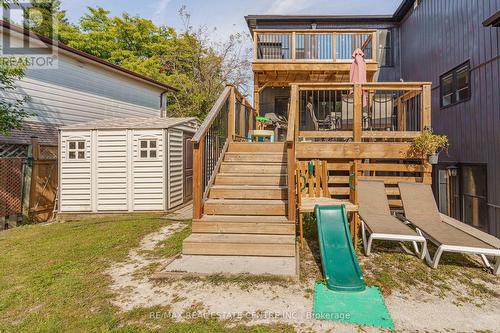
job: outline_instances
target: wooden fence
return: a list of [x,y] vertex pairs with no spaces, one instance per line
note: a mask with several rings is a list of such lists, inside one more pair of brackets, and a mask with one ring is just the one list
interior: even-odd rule
[[58,151],[57,146],[41,145],[36,138],[28,145],[15,145],[3,144],[0,156],[0,230],[16,225],[21,218],[25,222],[43,222],[52,218],[57,194],[58,180],[58,165],[57,161]]
[[17,221],[17,217],[21,214],[22,204],[21,205],[22,183],[23,179],[22,175],[23,165],[23,159],[16,157],[10,157],[6,158],[0,158],[0,231],[7,227],[9,223]]
[[32,145],[32,157],[28,159],[25,169],[24,177],[25,189],[23,200],[23,215],[25,220],[27,219],[32,222],[43,222],[48,220],[52,217],[57,194],[58,182],[58,173],[57,146],[43,146],[39,144],[37,140],[33,140]]

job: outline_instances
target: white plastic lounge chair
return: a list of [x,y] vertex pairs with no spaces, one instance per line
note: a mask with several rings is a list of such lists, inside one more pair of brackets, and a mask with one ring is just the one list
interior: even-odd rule
[[[412,242],[415,252],[422,260],[425,256],[426,244],[426,239],[422,236],[417,234],[415,231],[391,214],[385,190],[384,181],[372,180],[359,180],[357,185],[359,206],[359,213],[362,223],[362,236],[365,253],[369,257],[373,240],[408,241]],[[419,250],[417,243],[422,243],[421,250]]]
[[[433,268],[437,267],[443,252],[453,252],[475,254],[479,255],[486,266],[492,269],[495,275],[500,275],[500,240],[479,230],[466,225],[452,218],[439,213],[430,185],[418,183],[399,183],[399,186],[404,207],[406,219],[417,228],[417,232],[435,244],[438,248],[432,259],[427,250],[426,260],[429,266]],[[496,257],[496,265],[493,267],[486,256],[491,256]]]

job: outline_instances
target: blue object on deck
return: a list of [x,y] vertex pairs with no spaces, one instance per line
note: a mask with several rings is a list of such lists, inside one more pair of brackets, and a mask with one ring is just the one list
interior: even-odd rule
[[330,290],[339,291],[363,291],[366,287],[361,270],[356,257],[351,239],[345,205],[337,206],[325,206],[321,207],[317,205],[315,209],[321,258],[323,271],[327,286]]

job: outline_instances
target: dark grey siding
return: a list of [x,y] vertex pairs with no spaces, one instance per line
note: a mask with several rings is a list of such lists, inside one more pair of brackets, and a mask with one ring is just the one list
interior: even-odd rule
[[[451,145],[449,157],[444,157],[448,162],[469,163],[487,163],[488,191],[490,233],[500,236],[500,79],[500,29],[483,27],[482,22],[500,9],[500,0],[423,0],[421,4],[407,16],[400,26],[401,36],[401,67],[402,77],[407,81],[433,81],[432,117],[433,127],[436,132],[448,134]],[[469,101],[440,110],[439,95],[439,76],[468,60],[471,64],[471,93],[472,97]]]

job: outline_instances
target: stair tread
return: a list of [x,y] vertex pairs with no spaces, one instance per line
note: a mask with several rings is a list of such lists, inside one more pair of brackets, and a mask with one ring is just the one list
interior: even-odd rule
[[228,165],[247,165],[258,166],[263,165],[263,164],[267,166],[267,165],[278,166],[276,165],[286,166],[288,162],[276,161],[263,162],[259,161],[224,161],[221,163]]
[[231,204],[242,205],[249,204],[270,205],[280,205],[287,204],[287,200],[272,199],[268,200],[258,199],[214,199],[210,198],[206,200],[206,204]]
[[228,185],[218,185],[216,184],[209,188],[214,189],[233,189],[238,190],[236,189],[247,190],[285,190],[289,187],[282,185],[246,185],[242,184]]
[[199,220],[194,220],[194,222],[200,222],[198,223],[209,222],[217,222],[240,223],[244,223],[248,222],[253,223],[253,222],[264,223],[294,223],[293,221],[289,221],[287,217],[283,216],[249,216],[241,215],[243,216],[233,215],[205,215]]
[[256,244],[295,244],[295,235],[267,235],[245,234],[208,234],[194,233],[184,240],[185,242],[210,243],[236,243],[249,244],[247,243]]
[[281,156],[285,156],[287,155],[283,152],[226,152],[227,155],[248,155],[252,156],[257,155],[272,155]]
[[240,173],[227,173],[221,172],[223,173],[218,173],[217,176],[239,177],[274,177],[278,176],[282,177],[286,177],[288,175],[285,173],[268,173],[264,174],[256,173],[246,173],[243,175]]

